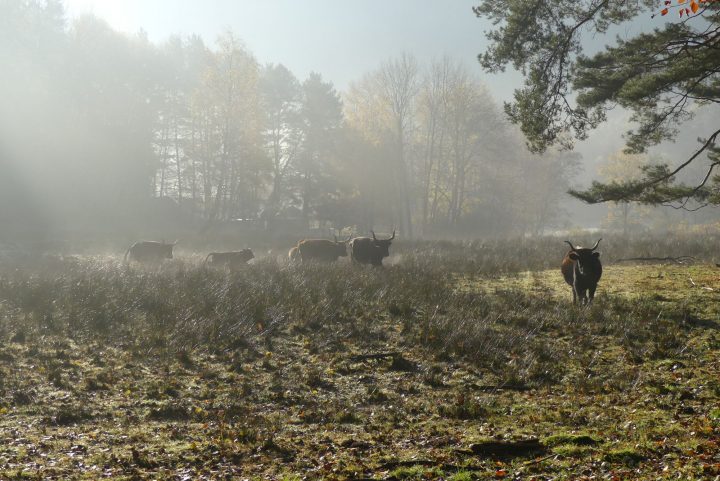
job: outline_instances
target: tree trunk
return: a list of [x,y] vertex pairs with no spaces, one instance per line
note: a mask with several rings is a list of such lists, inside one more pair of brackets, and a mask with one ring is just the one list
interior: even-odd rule
[[166,125],[163,129],[161,139],[161,152],[160,156],[161,168],[160,179],[159,194],[160,199],[165,196],[165,186],[166,172],[168,156],[168,130]]
[[623,223],[623,236],[627,238],[628,232],[628,217],[630,206],[629,208],[629,203],[625,202],[622,203]]
[[432,170],[434,163],[434,157],[436,130],[436,113],[432,113],[428,130],[428,138],[426,144],[426,155],[423,176],[422,209],[422,233],[424,236],[427,230],[428,222],[430,199],[430,187],[432,174]]
[[178,125],[177,119],[175,119],[174,132],[174,143],[175,155],[176,169],[177,181],[178,203],[180,205],[182,205],[183,194],[182,177],[181,160],[180,153]]
[[401,119],[398,119],[397,126],[398,130],[399,166],[399,177],[401,201],[401,219],[403,232],[407,239],[413,239],[413,234],[411,212],[411,202],[408,184],[406,163],[405,159],[404,138],[404,131]]
[[212,187],[213,175],[210,157],[210,138],[211,138],[209,121],[206,117],[203,121],[203,127],[201,131],[202,171],[203,183],[203,217],[208,220],[211,219],[212,213],[212,202],[213,198]]
[[438,149],[439,155],[436,170],[435,180],[433,188],[433,198],[430,213],[430,221],[437,221],[438,214],[442,174],[443,163],[444,159],[442,155],[442,149],[444,142],[444,132],[441,132],[440,138],[438,142]]
[[197,205],[197,166],[195,137],[196,135],[196,128],[194,118],[191,127],[191,136],[192,156],[190,160],[191,172],[191,196],[192,202],[191,211],[193,219],[197,213],[196,211]]

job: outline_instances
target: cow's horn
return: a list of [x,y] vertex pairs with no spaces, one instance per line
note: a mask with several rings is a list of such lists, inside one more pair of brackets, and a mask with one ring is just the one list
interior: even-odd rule
[[576,249],[570,241],[566,240],[565,242],[569,245],[572,251],[576,251],[574,250]]
[[396,233],[394,228],[392,235],[389,239],[389,240],[393,240],[395,237],[395,235]]
[[601,237],[592,248],[591,251],[592,251],[596,250],[599,244],[602,239]]
[[377,240],[375,235],[374,231],[371,230],[371,234],[372,234],[374,240]]

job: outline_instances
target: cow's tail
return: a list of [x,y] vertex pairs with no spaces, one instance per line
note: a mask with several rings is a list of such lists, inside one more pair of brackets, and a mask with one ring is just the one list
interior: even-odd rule
[[207,255],[202,265],[203,265],[204,268],[206,266],[209,259],[211,257],[215,254],[213,253],[211,253]]
[[127,250],[124,256],[124,263],[126,264],[128,263],[129,255],[134,245],[133,243]]
[[[307,262],[304,262],[302,252],[303,252],[300,248],[299,244],[298,243],[297,258],[296,256],[297,262],[297,263],[301,264],[305,264]],[[309,261],[309,256],[308,259]]]

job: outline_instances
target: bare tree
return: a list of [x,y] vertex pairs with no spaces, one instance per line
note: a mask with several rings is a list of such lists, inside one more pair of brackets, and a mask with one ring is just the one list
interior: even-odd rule
[[393,117],[394,129],[394,134],[396,138],[397,158],[393,172],[397,183],[403,233],[409,238],[413,238],[412,211],[412,187],[410,183],[413,176],[413,165],[411,161],[406,155],[406,144],[411,135],[416,97],[419,87],[418,62],[411,54],[403,53],[400,57],[386,61],[381,66],[377,74],[377,81],[384,99],[388,104]]
[[302,133],[300,111],[302,98],[300,84],[292,73],[284,65],[269,65],[264,68],[261,79],[261,88],[262,102],[266,117],[265,137],[267,146],[272,162],[272,189],[268,203],[276,208],[281,206],[283,199],[283,183],[291,168],[292,164],[295,160],[302,140]]

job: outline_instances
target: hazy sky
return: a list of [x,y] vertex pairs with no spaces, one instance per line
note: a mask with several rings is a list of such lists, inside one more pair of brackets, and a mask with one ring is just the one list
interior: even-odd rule
[[[365,73],[377,67],[381,61],[405,51],[414,54],[422,61],[447,54],[464,62],[478,73],[482,73],[476,59],[485,44],[484,31],[488,26],[487,21],[476,18],[471,9],[478,2],[471,0],[365,0],[352,2],[342,0],[65,0],[70,17],[91,13],[106,20],[112,27],[123,32],[134,33],[143,28],[152,42],[160,42],[173,34],[199,34],[210,44],[225,30],[232,29],[262,63],[283,63],[301,79],[316,70],[342,90]],[[488,85],[498,98],[508,99],[520,80],[515,75],[487,76],[483,74]]]

